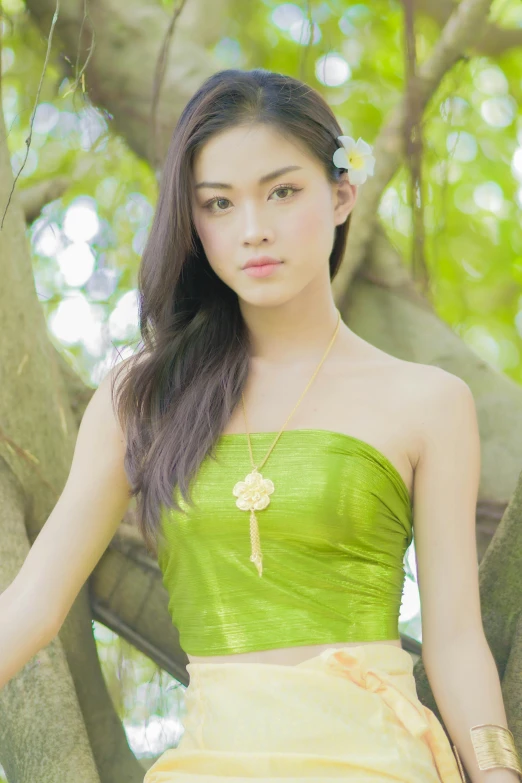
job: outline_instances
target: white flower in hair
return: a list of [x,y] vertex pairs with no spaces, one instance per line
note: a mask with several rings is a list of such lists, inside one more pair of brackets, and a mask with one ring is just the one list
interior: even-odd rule
[[349,183],[356,185],[363,184],[366,180],[368,175],[372,176],[374,172],[375,159],[372,154],[372,147],[361,138],[356,141],[351,137],[347,136],[340,136],[336,138],[341,142],[342,146],[335,151],[333,157],[333,162],[338,168],[347,169]]

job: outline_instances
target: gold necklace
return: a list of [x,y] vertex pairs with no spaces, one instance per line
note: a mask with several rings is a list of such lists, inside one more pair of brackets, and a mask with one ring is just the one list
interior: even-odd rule
[[327,349],[313,375],[294,408],[289,415],[258,468],[254,463],[251,440],[248,425],[243,394],[241,398],[250,455],[252,470],[243,481],[237,482],[232,491],[234,496],[237,497],[236,506],[242,510],[250,512],[250,536],[252,553],[249,559],[256,565],[260,578],[262,574],[262,556],[257,519],[254,511],[264,510],[270,503],[270,496],[274,491],[274,483],[269,479],[264,479],[259,470],[265,463],[276,444],[286,425],[300,403],[317,374],[328,354],[338,333],[341,319],[340,311],[338,309],[338,320],[334,334]]

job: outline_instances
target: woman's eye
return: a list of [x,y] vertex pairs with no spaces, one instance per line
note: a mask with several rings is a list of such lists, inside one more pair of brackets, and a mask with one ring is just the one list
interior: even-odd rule
[[[214,205],[216,205],[221,202],[229,202],[229,200],[223,197],[216,197],[208,201],[205,205],[204,203],[204,208],[212,212],[224,212],[225,209],[218,208],[215,210],[212,209]],[[278,193],[288,191],[297,192],[303,188],[296,188],[292,186],[280,186],[273,190],[271,195]],[[276,198],[275,201],[287,201],[290,197],[286,196],[282,198]]]
[[[228,199],[222,198],[216,198],[212,200],[205,205],[210,210],[214,203],[216,204],[219,202],[228,201]],[[220,211],[224,211],[222,210],[217,210]]]
[[[285,191],[296,190],[290,186],[282,186],[278,188],[272,193],[276,193],[281,191]],[[278,200],[288,200],[286,199],[275,199]]]

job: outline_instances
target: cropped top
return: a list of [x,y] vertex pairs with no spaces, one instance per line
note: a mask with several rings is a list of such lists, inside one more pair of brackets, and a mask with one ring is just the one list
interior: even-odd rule
[[[246,433],[222,434],[204,459],[190,485],[195,507],[185,502],[177,486],[174,493],[182,511],[162,507],[158,561],[169,596],[169,611],[184,650],[193,656],[220,655],[303,645],[399,639],[398,623],[404,580],[404,554],[413,537],[412,510],[409,492],[398,470],[378,449],[355,437],[325,429],[284,430],[260,472],[276,485],[267,508],[256,512],[263,559],[262,577],[251,560],[250,514],[238,508],[231,489],[252,470]],[[261,462],[278,433],[274,432],[251,433],[253,457]]]

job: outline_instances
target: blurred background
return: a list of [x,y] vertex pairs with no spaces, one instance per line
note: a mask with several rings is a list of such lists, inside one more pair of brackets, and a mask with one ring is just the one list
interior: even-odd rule
[[[430,305],[430,313],[460,341],[449,366],[471,383],[476,367],[507,386],[487,388],[504,408],[499,388],[508,388],[519,406],[522,375],[522,43],[522,4],[517,0],[476,3],[475,26],[445,65],[437,57],[445,26],[459,4],[446,0],[348,2],[340,0],[281,3],[276,0],[220,0],[211,6],[198,2],[110,3],[92,13],[88,3],[4,0],[1,4],[2,105],[13,178],[25,221],[36,296],[47,325],[50,340],[89,395],[116,361],[131,354],[138,343],[136,273],[155,207],[162,158],[180,108],[206,76],[218,69],[262,67],[302,78],[325,96],[347,135],[364,138],[380,152],[399,157],[368,204],[409,281]],[[160,655],[147,656],[144,644],[103,615],[101,604],[92,625],[103,676],[132,751],[143,767],[180,740],[185,684],[162,667]],[[498,443],[483,458],[496,495],[483,483],[483,545],[489,543],[516,483],[518,454],[506,445],[513,466],[503,486],[488,468],[504,453]],[[413,543],[404,557],[405,581],[400,620],[401,635],[412,640],[412,653],[423,640]],[[422,354],[418,340],[403,329],[395,354],[444,365],[447,342]],[[400,143],[384,138],[400,106],[407,120]],[[501,426],[481,418],[482,434],[508,430],[509,411]],[[420,97],[414,82],[418,71],[434,83]],[[358,276],[359,286],[375,278]],[[484,395],[478,403],[481,414],[486,405]],[[383,336],[382,347],[395,352]]]

